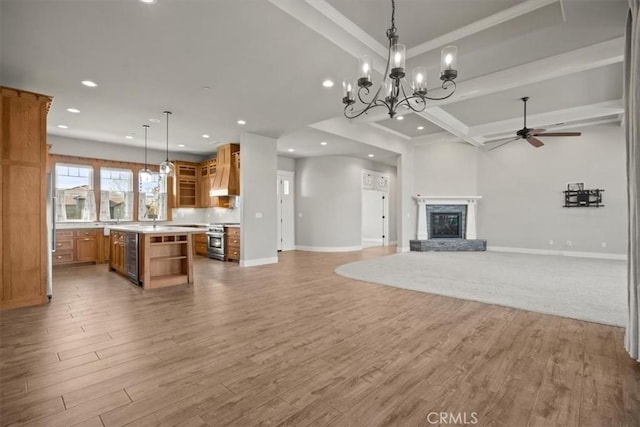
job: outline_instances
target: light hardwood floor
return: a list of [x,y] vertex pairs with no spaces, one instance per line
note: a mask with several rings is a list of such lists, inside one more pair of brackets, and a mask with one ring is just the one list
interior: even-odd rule
[[47,426],[180,425],[269,425],[392,426],[433,425],[433,412],[458,413],[481,426],[640,426],[640,367],[622,350],[623,329],[360,282],[338,276],[332,271],[338,264],[391,253],[395,248],[373,248],[360,252],[337,254],[283,252],[277,265],[248,268],[196,257],[194,286],[142,291],[102,265],[60,269],[54,271],[55,297],[48,306],[0,312],[0,352],[1,424],[24,423]]

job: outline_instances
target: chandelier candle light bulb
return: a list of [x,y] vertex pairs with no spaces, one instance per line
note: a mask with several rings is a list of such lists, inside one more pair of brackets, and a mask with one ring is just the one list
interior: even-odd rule
[[457,48],[454,46],[448,46],[442,49],[441,56],[441,79],[445,81],[455,79],[457,76]]
[[371,78],[371,61],[370,56],[364,55],[360,58],[359,63],[360,75],[358,81],[358,87],[369,87],[372,85]]
[[427,94],[427,90],[426,67],[422,66],[414,68],[413,75],[413,81],[414,95],[422,96]]
[[[413,92],[406,91],[404,86],[405,81],[406,46],[397,42],[399,38],[398,31],[395,25],[395,0],[391,0],[392,7],[391,20],[391,27],[387,30],[386,35],[389,41],[388,48],[388,55],[381,85],[378,89],[369,90],[373,83],[371,76],[372,61],[366,54],[359,59],[357,87],[348,80],[343,81],[343,92],[344,116],[350,119],[356,118],[376,107],[384,107],[391,118],[395,117],[398,107],[417,112],[425,111],[426,106],[426,100],[443,100],[452,96],[456,89],[457,65],[457,48],[453,46],[448,46],[443,49],[441,55],[441,89],[445,91],[451,89],[447,94],[438,97],[428,96],[426,66],[420,66],[413,70]],[[356,91],[360,107],[356,108]]]

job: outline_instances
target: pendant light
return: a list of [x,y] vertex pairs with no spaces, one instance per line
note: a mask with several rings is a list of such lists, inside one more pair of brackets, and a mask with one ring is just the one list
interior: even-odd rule
[[149,125],[143,125],[144,130],[145,150],[145,155],[144,168],[139,171],[139,178],[140,182],[150,182],[152,175],[152,171],[148,168],[147,155],[147,141],[148,131]]
[[172,113],[169,111],[163,111],[166,116],[166,125],[167,129],[166,136],[166,160],[160,164],[160,173],[167,176],[173,176],[175,169],[175,165],[169,161],[169,149],[168,151],[169,143],[169,117]]

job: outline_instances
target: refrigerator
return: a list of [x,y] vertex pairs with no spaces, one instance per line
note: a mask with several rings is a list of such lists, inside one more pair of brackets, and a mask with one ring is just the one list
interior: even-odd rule
[[53,252],[55,252],[56,242],[55,243],[56,227],[56,211],[55,213],[56,206],[55,187],[53,174],[49,173],[47,175],[47,192],[46,196],[47,200],[46,207],[47,235],[47,282],[46,291],[49,302],[53,296],[52,264],[53,256]]

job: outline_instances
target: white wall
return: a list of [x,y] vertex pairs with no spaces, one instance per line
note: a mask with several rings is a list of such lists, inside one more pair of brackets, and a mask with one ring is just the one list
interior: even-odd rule
[[478,179],[477,167],[478,159],[478,149],[465,142],[442,142],[419,146],[414,149],[414,176],[415,182],[414,191],[422,196],[470,196],[477,195],[478,187],[477,183]]
[[[316,250],[355,250],[361,247],[361,170],[367,169],[391,175],[390,188],[396,188],[395,168],[360,159],[343,156],[327,156],[296,159],[296,183],[295,187],[296,197],[296,246],[303,249]],[[390,217],[390,241],[396,240],[396,217],[395,212]],[[396,197],[391,190],[390,207],[396,204]]]
[[289,171],[295,171],[295,159],[283,156],[278,156],[277,160],[278,170]]
[[[513,142],[490,152],[478,152],[478,194],[484,197],[478,203],[478,236],[488,240],[488,246],[576,252],[593,252],[625,255],[627,242],[627,210],[625,164],[626,156],[623,129],[616,125],[584,127],[581,137],[553,138],[541,138],[546,144],[540,148],[534,148],[524,141]],[[564,208],[564,189],[572,182],[584,182],[586,189],[605,189],[603,200],[606,207]],[[602,242],[606,242],[606,248],[602,248]]]
[[[129,145],[121,144],[111,144],[97,141],[69,138],[56,135],[47,135],[47,141],[51,146],[50,153],[54,154],[93,158],[120,161],[140,163],[144,163],[144,146]],[[169,152],[170,160],[180,160],[198,162],[205,158],[212,157],[186,153],[177,153]],[[159,164],[166,159],[166,151],[154,150],[149,149],[147,153],[148,164]]]
[[[615,254],[625,254],[627,241],[626,210],[625,148],[623,129],[616,125],[584,127],[582,137],[544,138],[545,146],[536,149],[524,141],[513,142],[492,151],[484,151],[465,143],[434,143],[415,148],[414,165],[415,191],[423,196],[438,195],[479,195],[477,218],[478,238],[486,239],[489,247]],[[604,188],[604,208],[564,208],[564,191],[570,182],[584,182],[586,188]]]
[[277,166],[277,149],[276,140],[251,133],[244,133],[241,137],[241,160],[242,164],[240,181],[241,185],[241,204],[240,211],[242,227],[241,234],[241,265],[248,266],[277,262],[277,197],[276,188]]

